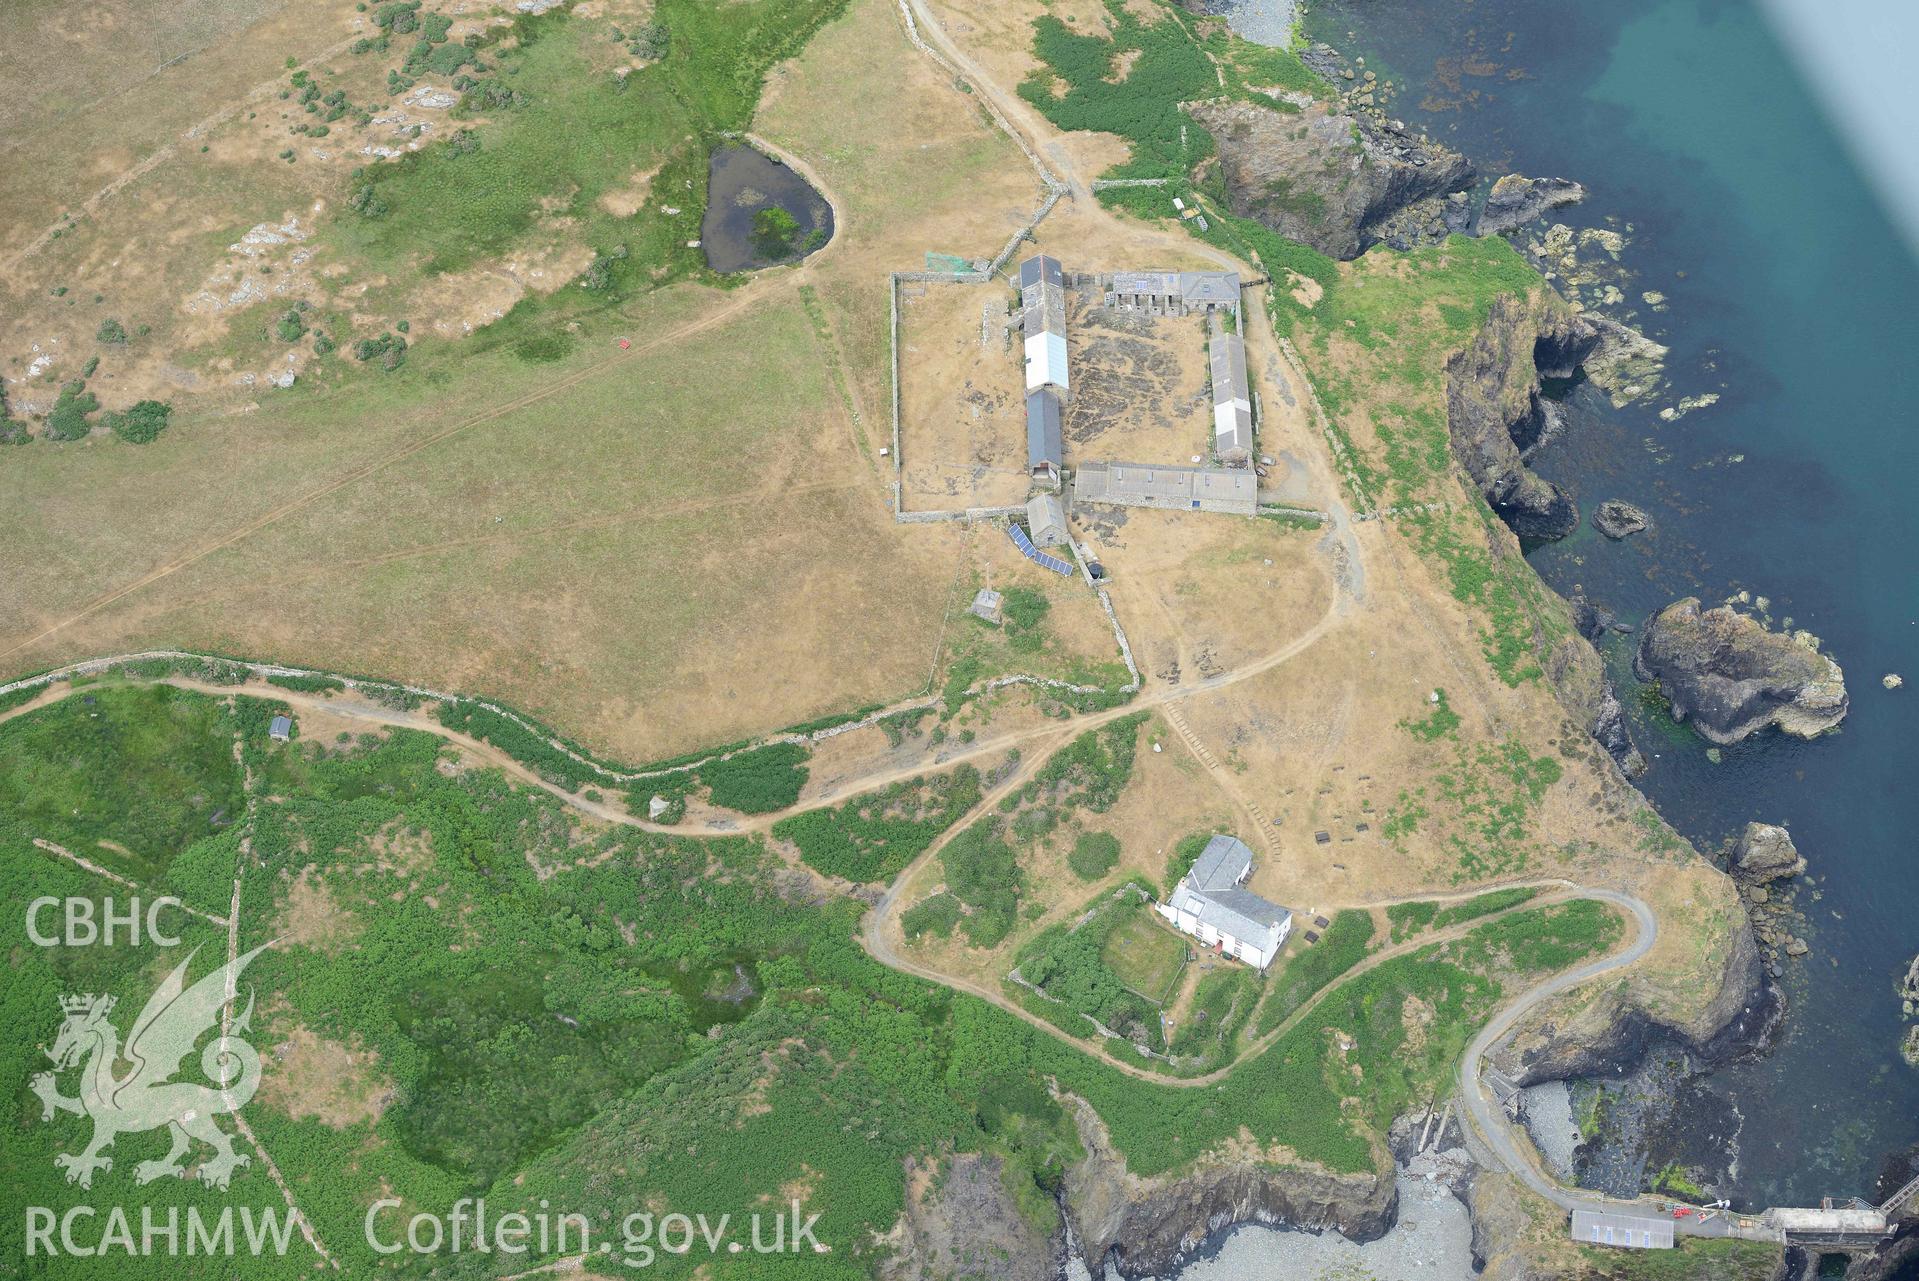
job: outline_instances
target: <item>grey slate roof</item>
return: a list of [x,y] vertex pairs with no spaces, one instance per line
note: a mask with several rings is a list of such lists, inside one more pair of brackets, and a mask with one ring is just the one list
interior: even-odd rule
[[1113,292],[1124,294],[1140,294],[1173,297],[1178,296],[1179,284],[1178,273],[1159,271],[1116,272],[1113,279]]
[[1204,891],[1224,890],[1236,887],[1249,871],[1253,857],[1251,849],[1243,842],[1232,836],[1222,834],[1212,836],[1189,871],[1194,887]]
[[1174,892],[1171,905],[1179,911],[1191,913],[1201,922],[1228,936],[1243,942],[1263,943],[1271,940],[1273,929],[1291,917],[1287,910],[1271,903],[1248,891],[1237,889],[1220,892],[1200,892],[1183,882]]
[[1186,306],[1237,306],[1239,301],[1239,278],[1235,272],[1216,272],[1130,271],[1114,273],[1112,289],[1116,294],[1156,296],[1181,302]]
[[1056,469],[1063,464],[1061,405],[1057,393],[1050,388],[1042,388],[1026,394],[1028,463],[1029,471],[1048,465]]
[[1022,262],[1020,270],[1023,334],[1029,338],[1040,333],[1049,333],[1064,337],[1066,332],[1065,301],[1062,270],[1059,261],[1047,255],[1037,255]]
[[1216,835],[1209,841],[1175,891],[1171,900],[1173,908],[1192,913],[1202,922],[1231,937],[1248,942],[1269,939],[1273,929],[1290,919],[1290,911],[1238,886],[1250,869],[1253,853],[1245,843],[1230,835]]
[[1239,279],[1236,273],[1228,272],[1179,272],[1179,288],[1187,305],[1223,305],[1236,307],[1239,301]]
[[1044,254],[1031,256],[1020,264],[1020,284],[1022,291],[1035,285],[1047,283],[1063,287],[1063,278],[1061,266],[1057,259]]
[[[1215,411],[1215,450],[1223,459],[1250,454],[1253,447],[1253,438],[1249,388],[1243,340],[1237,334],[1218,334],[1211,341],[1210,369]],[[1226,422],[1221,424],[1220,411],[1225,413]]]
[[1218,404],[1225,401],[1250,399],[1248,386],[1244,342],[1237,334],[1222,334],[1212,339],[1210,361],[1214,403]]
[[1066,529],[1064,508],[1059,497],[1053,494],[1039,494],[1029,499],[1026,507],[1030,540],[1038,547],[1058,546],[1066,540]]
[[1078,496],[1081,500],[1119,502],[1154,500],[1183,503],[1193,497],[1253,505],[1257,499],[1257,478],[1246,470],[1119,463],[1089,462],[1078,467]]

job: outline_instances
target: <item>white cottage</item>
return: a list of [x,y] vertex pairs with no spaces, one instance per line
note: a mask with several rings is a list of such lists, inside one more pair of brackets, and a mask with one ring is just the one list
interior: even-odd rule
[[1156,905],[1156,910],[1173,925],[1206,945],[1263,970],[1275,959],[1291,930],[1291,912],[1241,887],[1251,873],[1252,850],[1237,838],[1220,834],[1212,838],[1166,902]]

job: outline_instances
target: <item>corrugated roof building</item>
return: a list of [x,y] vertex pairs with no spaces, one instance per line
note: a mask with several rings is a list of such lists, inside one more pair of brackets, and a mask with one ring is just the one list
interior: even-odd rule
[[1215,434],[1214,451],[1221,461],[1235,465],[1243,465],[1251,460],[1254,445],[1250,393],[1243,339],[1237,334],[1220,333],[1211,339],[1210,366],[1214,411]]
[[1030,476],[1058,487],[1063,461],[1063,441],[1061,405],[1057,393],[1050,387],[1028,392],[1026,399],[1028,462]]
[[1026,382],[1029,391],[1048,386],[1055,387],[1062,395],[1070,393],[1067,358],[1065,291],[1060,263],[1048,255],[1036,255],[1020,264],[1020,277]]
[[1257,477],[1249,469],[1204,468],[1093,462],[1080,465],[1074,475],[1073,501],[1180,510],[1193,510],[1245,515],[1257,515]]
[[1674,1249],[1674,1223],[1668,1219],[1580,1210],[1573,1210],[1570,1236],[1579,1243],[1643,1249]]
[[1232,836],[1214,835],[1167,901],[1155,909],[1176,927],[1226,955],[1242,959],[1262,970],[1276,957],[1291,929],[1291,912],[1241,887],[1251,872],[1252,853],[1245,843]]

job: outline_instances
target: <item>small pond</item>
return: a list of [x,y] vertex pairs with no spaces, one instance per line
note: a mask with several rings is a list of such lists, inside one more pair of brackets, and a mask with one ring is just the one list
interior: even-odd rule
[[733,273],[796,261],[824,246],[834,233],[833,212],[827,201],[796,171],[752,147],[738,144],[718,148],[711,155],[707,206],[702,225],[702,245],[709,268],[721,273]]

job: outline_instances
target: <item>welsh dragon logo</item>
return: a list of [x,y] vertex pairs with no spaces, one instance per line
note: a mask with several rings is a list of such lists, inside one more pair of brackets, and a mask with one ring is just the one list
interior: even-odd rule
[[[250,1163],[250,1157],[234,1150],[232,1137],[214,1122],[218,1113],[236,1111],[253,1098],[262,1070],[258,1052],[236,1034],[248,1032],[253,1005],[251,992],[245,1007],[200,1054],[200,1068],[214,1085],[171,1081],[200,1037],[218,1023],[237,999],[238,977],[266,945],[240,956],[188,987],[185,978],[192,952],[166,977],[135,1019],[124,1047],[109,1017],[116,1002],[111,995],[80,994],[60,998],[66,1016],[48,1056],[55,1068],[35,1075],[30,1085],[43,1103],[43,1122],[63,1111],[90,1118],[95,1125],[91,1142],[79,1153],[55,1157],[68,1182],[90,1188],[95,1171],[112,1169],[112,1158],[103,1154],[118,1136],[169,1127],[172,1148],[163,1159],[140,1161],[134,1170],[137,1183],[185,1174],[184,1158],[195,1138],[215,1151],[197,1170],[202,1183],[224,1191],[236,1170]],[[78,1097],[60,1095],[55,1073],[80,1068]],[[120,1062],[132,1065],[122,1076],[114,1073]]]

